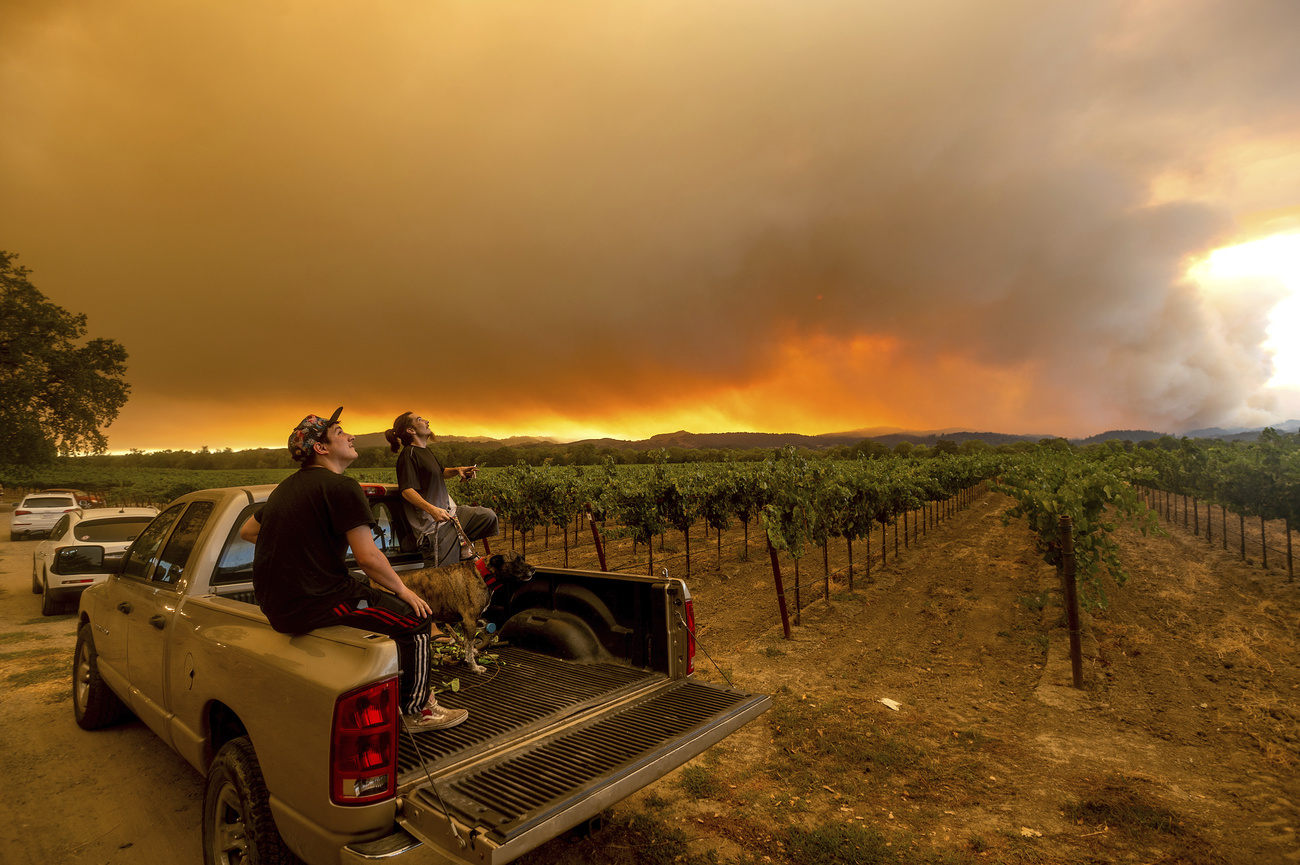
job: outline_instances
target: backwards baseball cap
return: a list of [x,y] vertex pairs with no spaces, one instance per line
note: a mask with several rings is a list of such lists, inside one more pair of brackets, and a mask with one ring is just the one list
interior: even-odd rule
[[329,427],[337,423],[343,409],[339,407],[328,419],[313,414],[305,417],[294,429],[288,438],[288,448],[293,459],[300,462],[306,461],[311,454],[314,445],[325,440]]

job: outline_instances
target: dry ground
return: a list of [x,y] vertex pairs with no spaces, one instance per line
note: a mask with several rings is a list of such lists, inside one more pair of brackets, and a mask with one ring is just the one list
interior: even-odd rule
[[[1101,862],[1280,863],[1300,861],[1300,669],[1300,588],[1277,571],[1263,571],[1178,530],[1155,538],[1124,530],[1119,537],[1131,579],[1123,589],[1110,588],[1111,608],[1086,618],[1084,691],[1074,690],[1055,571],[1040,564],[1024,524],[1001,525],[1010,500],[988,491],[895,560],[882,570],[877,556],[870,583],[833,584],[831,603],[813,602],[787,642],[780,626],[768,557],[755,546],[747,566],[724,558],[719,572],[710,547],[694,544],[697,575],[691,579],[701,644],[736,686],[775,694],[775,709],[677,774],[619,807],[611,821],[627,836],[628,861],[923,862]],[[609,841],[560,840],[532,855],[528,862],[609,861]],[[816,553],[803,561],[803,581],[820,582],[823,557]],[[702,676],[722,680],[707,658],[698,658]],[[832,571],[845,563],[842,550],[832,553]],[[656,844],[673,856],[647,853]]]
[[[641,863],[1094,862],[1283,863],[1300,861],[1300,688],[1298,587],[1178,531],[1163,537],[1120,534],[1131,579],[1085,630],[1086,689],[1073,690],[1064,631],[1058,627],[1055,574],[1039,565],[1024,526],[1000,523],[1008,499],[986,492],[901,554],[881,569],[878,552],[871,579],[833,583],[831,601],[808,605],[787,641],[780,626],[768,559],[752,526],[750,560],[742,562],[738,528],[726,534],[720,571],[712,541],[692,540],[694,598],[702,651],[700,676],[774,694],[775,709],[702,757],[607,813],[605,829],[591,837],[564,836],[519,861],[534,863]],[[43,618],[30,587],[30,543],[0,542],[0,739],[12,784],[0,807],[0,863],[197,863],[201,779],[137,722],[91,734],[75,728],[68,697],[73,617]],[[801,565],[803,583],[821,581],[823,559],[816,553]],[[563,555],[548,551],[530,539],[529,558],[548,563]],[[843,565],[844,550],[832,550],[831,569]],[[657,561],[675,554],[671,535]]]

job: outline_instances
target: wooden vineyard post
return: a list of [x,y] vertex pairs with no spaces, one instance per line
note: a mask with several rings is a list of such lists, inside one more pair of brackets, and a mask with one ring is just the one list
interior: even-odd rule
[[1063,579],[1069,636],[1073,686],[1077,689],[1083,689],[1081,644],[1075,566],[1072,531],[1072,519],[1067,515],[1061,515],[1060,520],[1060,537],[1063,565]]
[[1261,535],[1262,569],[1268,570],[1267,548],[1265,530],[1265,519],[1261,510],[1260,521]]
[[605,555],[596,524],[595,518],[590,505],[587,505],[586,512],[589,520],[594,543],[602,572],[608,572]]
[[768,546],[779,608],[785,640],[791,639],[791,631],[784,589],[776,550],[768,539]]
[[1212,519],[1212,504],[1207,501],[1206,516],[1206,539],[1208,544],[1213,545]]
[[829,554],[828,549],[829,545],[829,537],[823,546],[824,558],[824,584],[825,596],[828,608],[831,602],[830,587]]
[[902,515],[903,521],[903,536],[904,548],[910,548],[908,529],[908,512],[905,508]]
[[1192,497],[1193,511],[1193,521],[1194,535],[1199,537],[1200,533],[1199,516],[1199,500],[1194,496]]

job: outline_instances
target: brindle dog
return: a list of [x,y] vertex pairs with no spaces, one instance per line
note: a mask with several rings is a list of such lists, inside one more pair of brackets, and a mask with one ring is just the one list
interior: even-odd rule
[[480,575],[478,559],[465,560],[454,564],[403,572],[401,576],[406,585],[431,606],[434,622],[445,623],[458,621],[462,624],[465,662],[476,675],[486,669],[477,663],[474,645],[474,637],[481,617],[491,602],[492,591],[506,579],[522,582],[531,579],[536,570],[516,552],[510,551],[502,555],[493,555],[485,560],[487,575]]

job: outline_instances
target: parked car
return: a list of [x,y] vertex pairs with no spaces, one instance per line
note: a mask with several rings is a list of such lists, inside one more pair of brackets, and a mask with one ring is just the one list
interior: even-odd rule
[[26,496],[15,508],[11,517],[11,540],[18,540],[29,537],[34,534],[47,534],[64,514],[80,512],[82,508],[73,494],[64,492],[37,493]]
[[103,507],[105,504],[102,498],[98,495],[81,490],[66,488],[50,488],[39,491],[42,493],[68,493],[73,495],[77,498],[78,504],[82,507]]
[[126,507],[112,510],[98,509],[64,514],[38,546],[33,554],[32,593],[42,594],[42,614],[49,616],[76,601],[86,588],[106,578],[135,538],[159,512],[153,507]]

